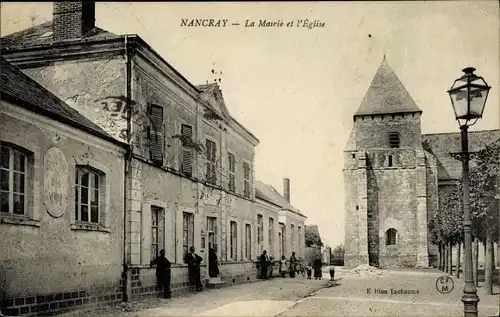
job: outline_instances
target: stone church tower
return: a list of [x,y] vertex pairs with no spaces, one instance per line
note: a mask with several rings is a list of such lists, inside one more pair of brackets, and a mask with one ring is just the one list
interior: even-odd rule
[[344,174],[346,223],[345,238],[345,266],[350,267],[365,264],[383,267],[394,266],[427,267],[429,263],[427,227],[426,160],[421,138],[421,118],[422,112],[415,103],[384,57],[359,108],[353,117],[353,128],[344,152]]

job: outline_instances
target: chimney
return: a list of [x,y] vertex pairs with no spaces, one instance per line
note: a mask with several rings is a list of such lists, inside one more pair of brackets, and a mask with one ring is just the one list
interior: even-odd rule
[[59,42],[67,40],[76,40],[81,39],[87,35],[95,26],[95,2],[89,1],[83,1],[81,2],[54,2],[53,7],[53,38],[54,42]]
[[283,185],[284,196],[285,200],[290,203],[290,179],[288,178],[284,178],[284,187]]

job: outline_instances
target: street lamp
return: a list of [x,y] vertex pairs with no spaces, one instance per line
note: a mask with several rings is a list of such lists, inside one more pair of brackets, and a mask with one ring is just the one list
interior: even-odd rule
[[472,235],[471,230],[472,225],[471,221],[469,181],[469,161],[474,153],[468,152],[468,127],[476,123],[478,119],[482,117],[488,94],[491,87],[487,85],[483,78],[474,74],[475,68],[471,67],[463,68],[464,75],[455,81],[451,88],[448,90],[456,119],[459,124],[461,132],[461,152],[451,154],[456,158],[462,161],[463,177],[462,175],[463,188],[464,240],[464,253],[465,285],[462,300],[464,304],[464,317],[478,316],[478,307],[479,298],[477,295],[477,290],[473,280],[472,255]]

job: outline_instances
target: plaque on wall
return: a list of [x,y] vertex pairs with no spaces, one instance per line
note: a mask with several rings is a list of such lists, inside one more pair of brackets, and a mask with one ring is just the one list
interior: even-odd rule
[[52,217],[59,218],[65,213],[68,202],[68,176],[69,176],[67,160],[63,152],[58,147],[51,147],[46,153],[44,157],[44,205],[47,211]]

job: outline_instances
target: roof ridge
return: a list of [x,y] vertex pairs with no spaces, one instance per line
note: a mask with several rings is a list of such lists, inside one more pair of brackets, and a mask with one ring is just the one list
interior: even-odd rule
[[[422,136],[438,135],[453,134],[460,134],[460,131],[456,131],[458,132],[446,132],[428,133],[422,133]],[[485,129],[487,130],[482,130],[468,131],[468,134],[474,133],[478,133],[495,132],[500,132],[500,129]]]

